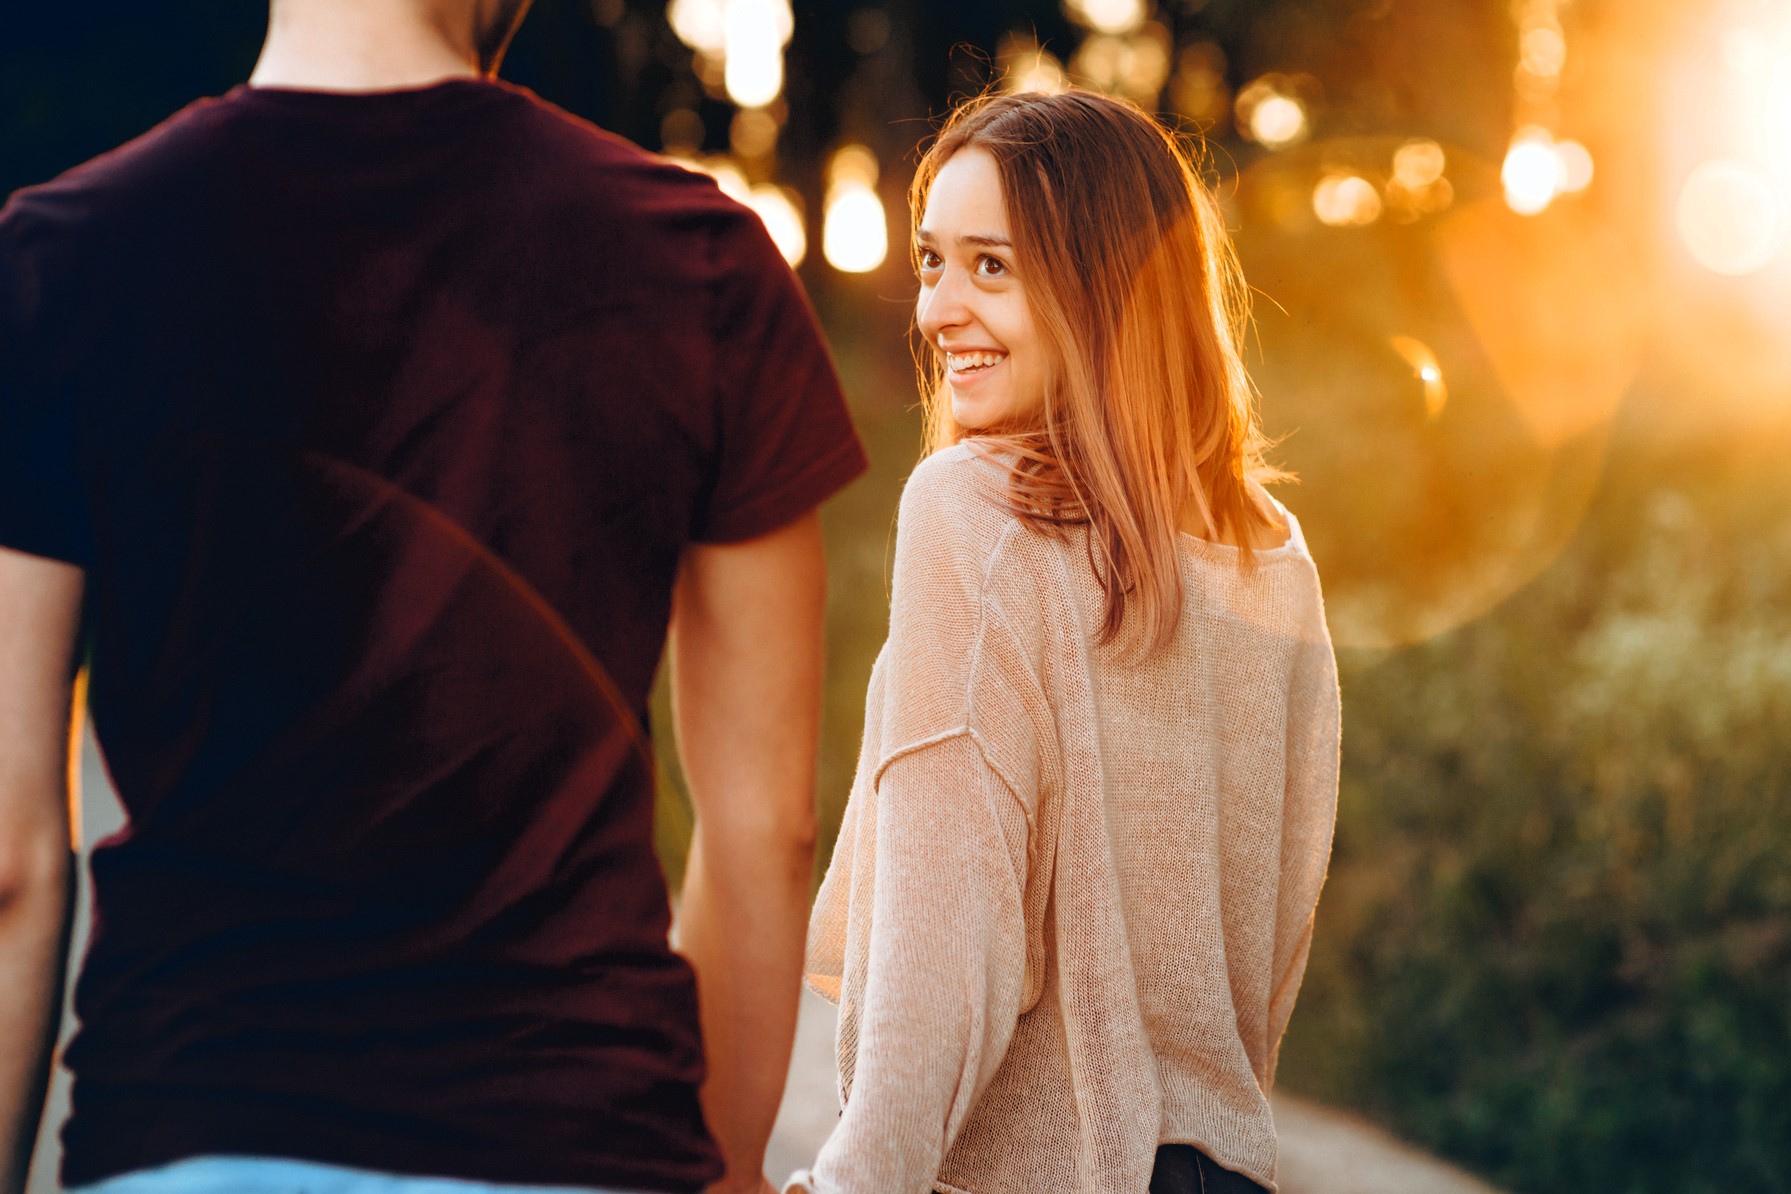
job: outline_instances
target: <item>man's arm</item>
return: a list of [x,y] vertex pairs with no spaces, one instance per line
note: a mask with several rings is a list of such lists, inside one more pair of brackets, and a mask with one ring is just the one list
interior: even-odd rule
[[23,1188],[38,1127],[59,1012],[73,869],[70,862],[69,748],[74,650],[84,578],[80,568],[0,547],[0,1166],[0,1193],[11,1194]]
[[764,1152],[782,1094],[793,1043],[816,832],[813,789],[822,673],[825,574],[818,518],[812,513],[777,531],[736,545],[693,545],[686,553],[675,594],[672,627],[674,708],[681,754],[696,817],[679,918],[679,947],[696,969],[709,1076],[703,1090],[704,1110],[730,1166],[721,1190],[761,1191]]

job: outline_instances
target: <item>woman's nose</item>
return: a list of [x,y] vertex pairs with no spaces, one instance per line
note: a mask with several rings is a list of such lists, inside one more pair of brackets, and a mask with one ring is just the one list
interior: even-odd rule
[[941,334],[950,329],[961,326],[969,320],[969,314],[962,284],[954,275],[954,271],[946,270],[934,285],[921,291],[917,316],[917,323],[923,335],[930,341],[937,343]]

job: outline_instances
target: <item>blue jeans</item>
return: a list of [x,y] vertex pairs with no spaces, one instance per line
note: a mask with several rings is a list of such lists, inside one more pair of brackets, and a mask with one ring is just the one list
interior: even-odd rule
[[74,1188],[67,1194],[641,1194],[636,1192],[555,1186],[503,1185],[457,1179],[399,1175],[297,1160],[240,1156],[201,1156],[178,1161],[161,1167],[131,1172],[93,1184]]

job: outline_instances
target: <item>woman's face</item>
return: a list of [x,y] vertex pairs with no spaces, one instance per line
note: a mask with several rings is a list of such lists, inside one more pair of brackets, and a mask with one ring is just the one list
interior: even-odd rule
[[968,432],[1024,421],[1042,405],[1047,381],[1045,349],[1035,327],[1022,278],[1016,274],[1013,245],[995,159],[984,149],[969,147],[950,156],[933,181],[915,242],[919,284],[917,323],[928,344],[944,361],[953,417]]

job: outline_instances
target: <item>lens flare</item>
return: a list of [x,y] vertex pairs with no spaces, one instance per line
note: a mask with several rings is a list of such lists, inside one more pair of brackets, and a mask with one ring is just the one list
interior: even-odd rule
[[1250,132],[1253,138],[1269,148],[1280,148],[1293,144],[1302,139],[1306,131],[1306,114],[1303,105],[1295,98],[1283,95],[1273,95],[1255,105],[1249,121]]
[[1724,276],[1742,276],[1760,271],[1777,255],[1786,237],[1786,214],[1782,203],[1769,182],[1750,166],[1730,158],[1706,161],[1694,170],[1681,189],[1676,214],[1681,238],[1695,260],[1706,269]]
[[1422,341],[1406,335],[1393,335],[1388,340],[1392,347],[1412,368],[1414,373],[1423,385],[1426,418],[1434,422],[1441,414],[1447,402],[1448,394],[1440,365],[1433,351]]

